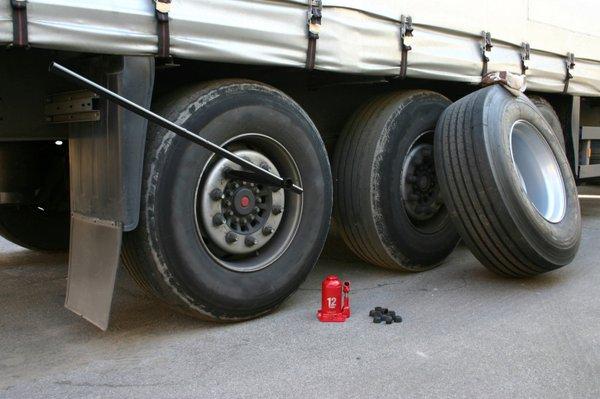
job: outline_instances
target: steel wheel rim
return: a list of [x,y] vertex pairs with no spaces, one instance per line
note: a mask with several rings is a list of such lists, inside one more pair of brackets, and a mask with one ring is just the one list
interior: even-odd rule
[[529,201],[539,214],[550,223],[558,223],[564,218],[566,211],[566,193],[564,180],[555,155],[547,141],[536,127],[524,120],[518,120],[512,125],[510,133],[510,145],[512,162],[523,190]]
[[[255,225],[246,230],[237,228],[239,225],[231,225],[230,220],[218,222],[216,214],[234,210],[233,218],[240,217],[233,206],[225,204],[226,199],[232,200],[235,195],[226,196],[226,191],[230,189],[231,180],[224,177],[222,173],[225,168],[240,168],[236,165],[213,154],[205,165],[199,177],[196,192],[195,218],[200,241],[211,257],[221,266],[227,269],[239,272],[253,272],[266,268],[283,254],[293,239],[299,226],[303,203],[303,196],[287,192],[282,189],[268,189],[261,185],[240,181],[236,190],[258,188],[267,202],[259,205],[263,212],[269,212],[268,217],[262,219],[266,223]],[[257,165],[268,168],[277,175],[290,176],[293,180],[301,183],[300,172],[293,158],[283,145],[273,138],[258,133],[247,133],[231,138],[222,145]],[[217,200],[217,196],[211,197],[215,189],[222,189],[222,198]],[[237,240],[233,241],[225,237],[228,232],[237,234]],[[271,195],[263,195],[268,190],[272,191]],[[254,237],[254,242],[249,242],[248,237]],[[215,185],[216,180],[221,182]]]
[[400,185],[402,199],[408,219],[415,229],[425,234],[432,234],[438,231],[445,225],[447,213],[443,204],[435,171],[433,147],[433,131],[429,130],[420,134],[411,144],[403,162]]

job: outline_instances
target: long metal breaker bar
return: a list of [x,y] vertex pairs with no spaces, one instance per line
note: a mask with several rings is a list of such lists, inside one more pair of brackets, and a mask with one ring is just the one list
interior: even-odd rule
[[276,187],[280,187],[298,194],[303,193],[303,189],[292,182],[291,178],[282,178],[238,156],[224,148],[168,120],[121,96],[61,65],[54,62],[49,66],[49,71],[66,78],[92,91],[101,97],[113,102],[130,111],[168,130],[201,146],[208,150],[225,158],[244,168],[253,172],[254,176],[248,175],[249,178],[258,179],[262,180],[265,184]]

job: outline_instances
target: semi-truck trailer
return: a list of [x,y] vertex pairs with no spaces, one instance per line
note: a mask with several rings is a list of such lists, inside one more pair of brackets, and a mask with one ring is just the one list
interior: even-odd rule
[[[107,329],[117,269],[121,262],[141,287],[176,309],[203,319],[226,321],[246,320],[270,312],[297,289],[317,260],[330,231],[341,238],[344,246],[369,264],[418,273],[440,265],[462,239],[484,266],[507,276],[531,276],[564,266],[574,258],[582,232],[576,184],[592,184],[600,175],[600,29],[595,22],[600,6],[592,0],[425,1],[409,0],[127,0],[3,0],[0,9],[0,103],[0,234],[14,243],[40,251],[69,250],[66,306],[102,329]],[[251,163],[302,188],[301,193],[256,179],[238,164],[47,70],[54,61]]]

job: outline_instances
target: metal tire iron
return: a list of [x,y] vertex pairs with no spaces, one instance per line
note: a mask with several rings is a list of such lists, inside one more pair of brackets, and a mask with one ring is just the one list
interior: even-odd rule
[[116,104],[170,131],[183,138],[187,139],[224,158],[229,160],[245,169],[240,171],[235,172],[237,178],[241,178],[251,182],[260,183],[273,187],[283,188],[297,194],[303,194],[303,189],[294,183],[290,178],[280,177],[238,156],[224,148],[160,116],[88,79],[65,67],[57,63],[53,62],[49,67],[49,71],[65,78],[95,93],[99,96]]

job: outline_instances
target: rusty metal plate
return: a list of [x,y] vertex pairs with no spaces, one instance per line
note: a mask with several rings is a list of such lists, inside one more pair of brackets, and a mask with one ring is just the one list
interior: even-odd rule
[[47,97],[44,112],[47,123],[64,123],[85,122],[98,121],[100,118],[100,113],[98,109],[98,97],[95,93],[85,90],[74,91],[56,94]]

